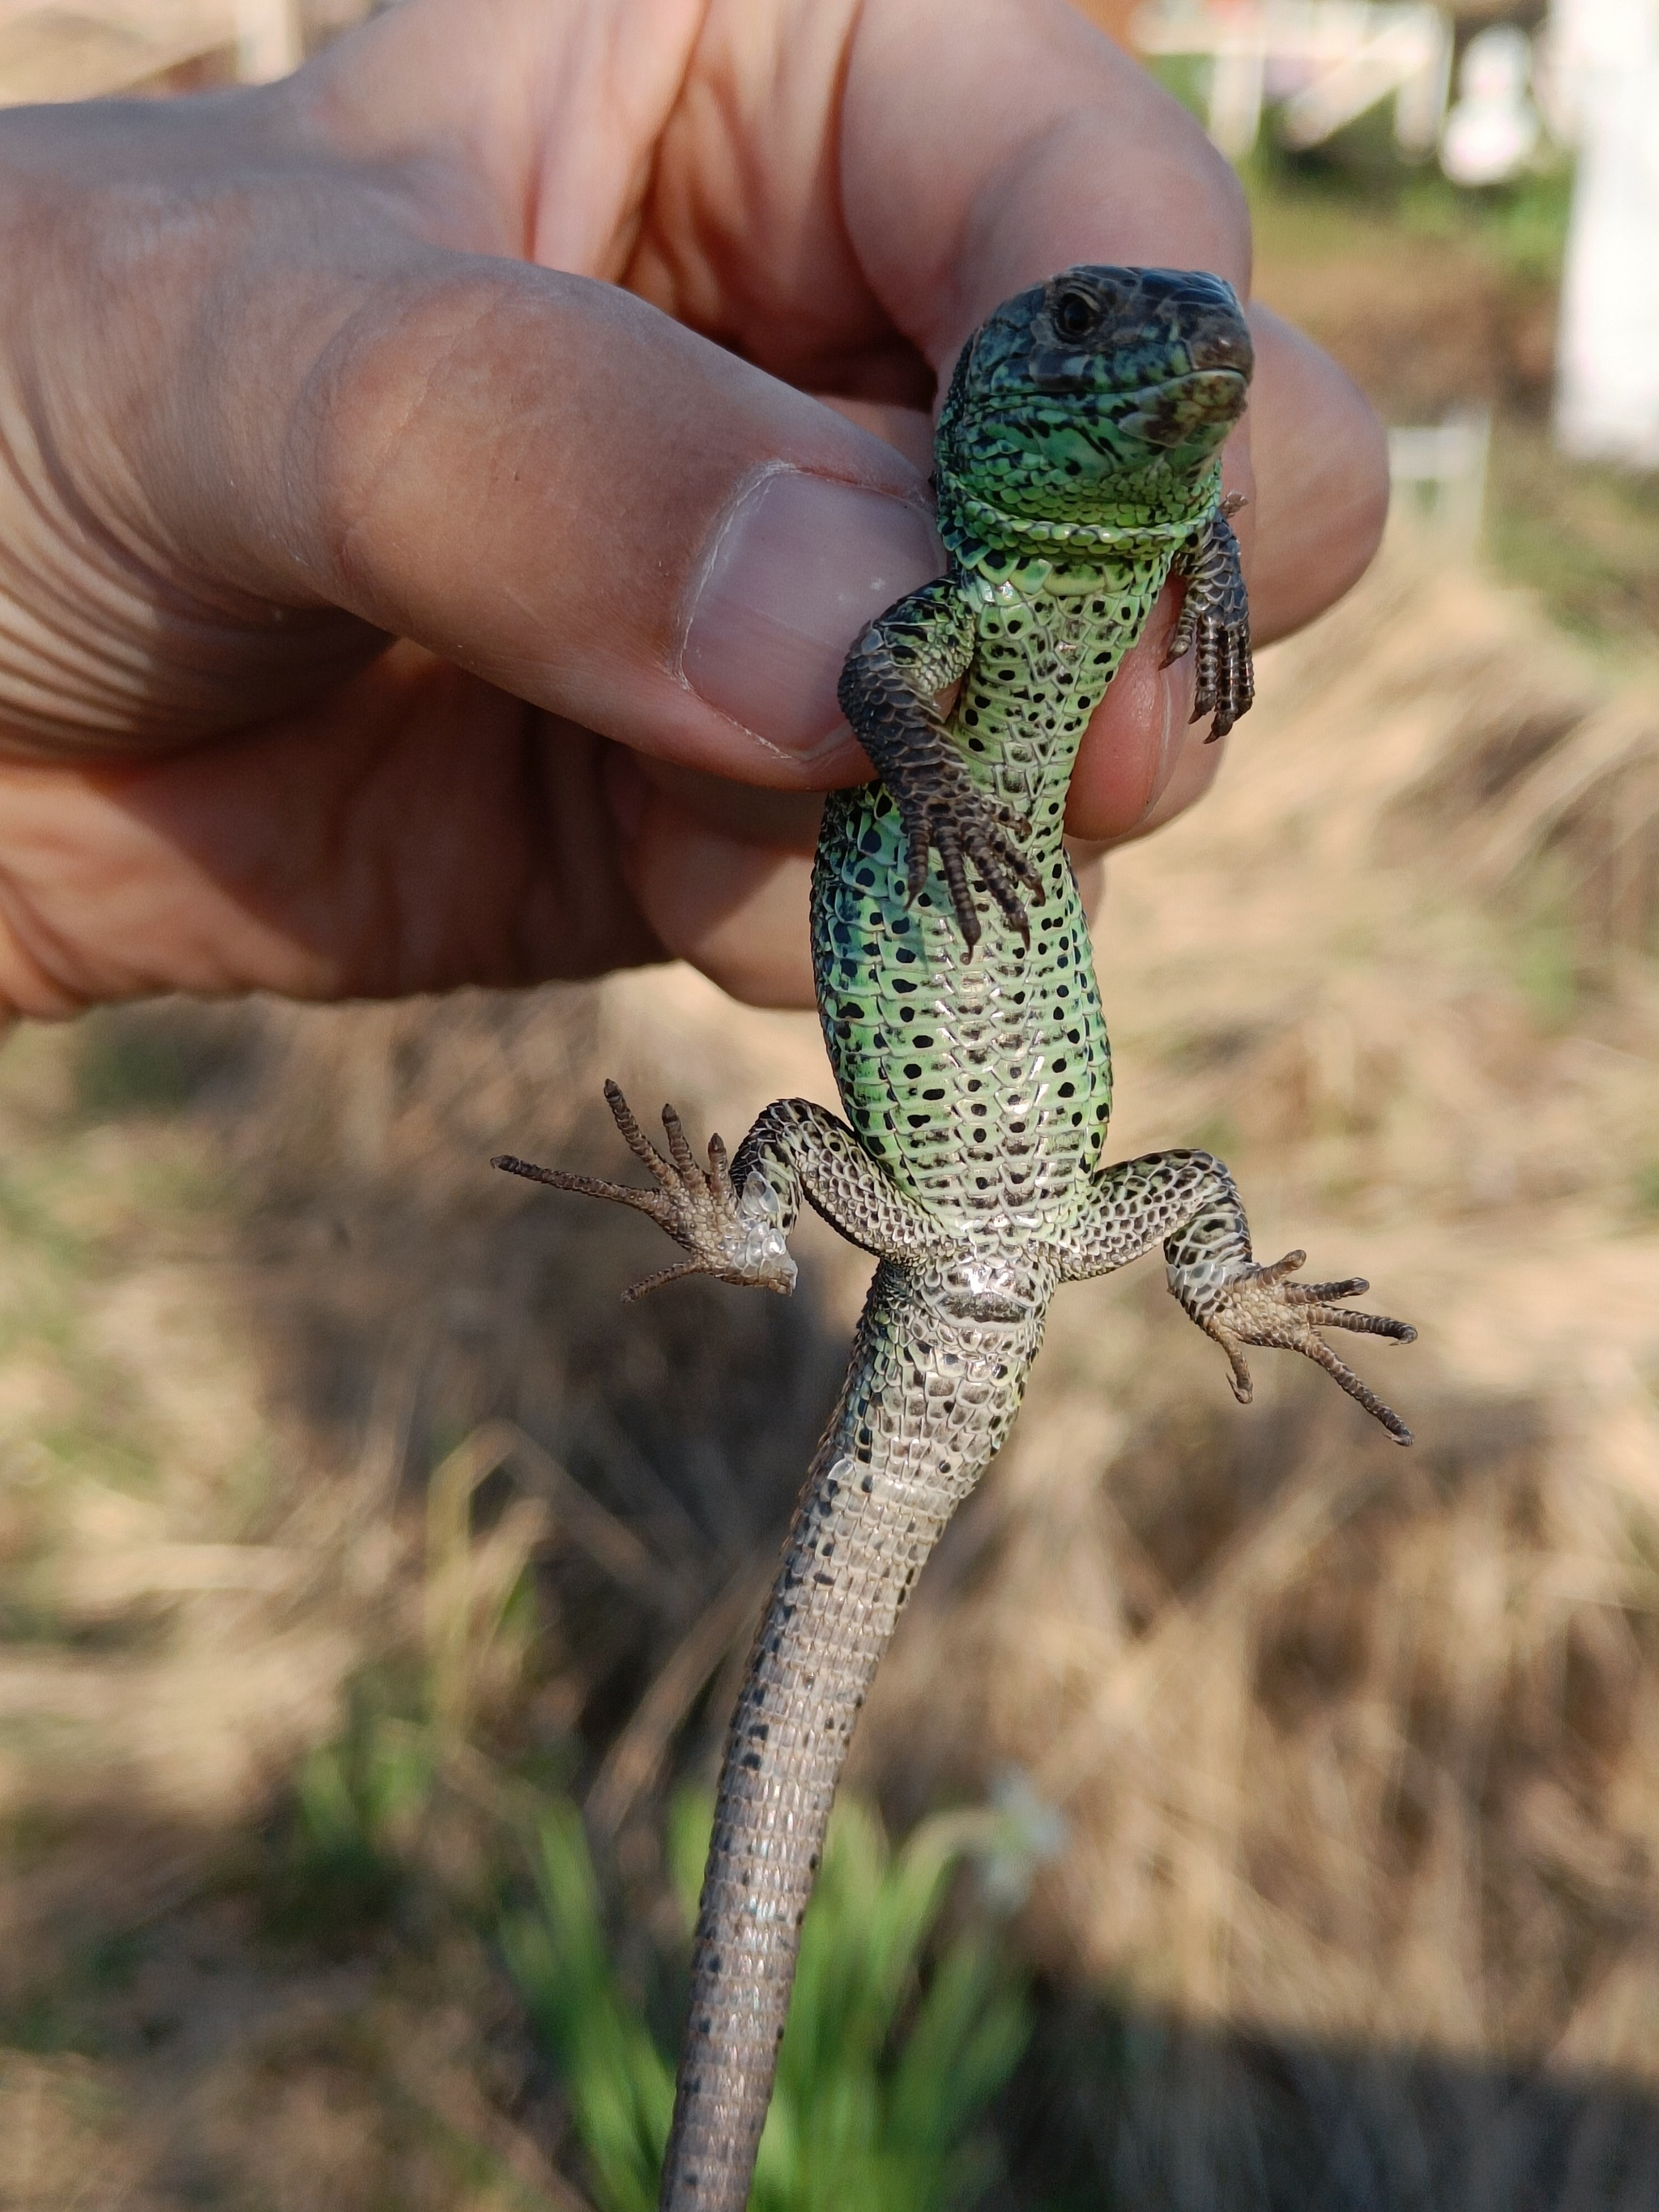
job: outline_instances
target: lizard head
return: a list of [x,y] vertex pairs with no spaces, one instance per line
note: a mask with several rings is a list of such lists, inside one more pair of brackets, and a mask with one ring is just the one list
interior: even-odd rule
[[1249,327],[1231,286],[1207,272],[1085,265],[1072,268],[1002,304],[963,348],[939,422],[938,451],[941,475],[1004,513],[1113,521],[1126,504],[1162,515],[1212,489],[1212,464],[1223,440],[1243,411],[1254,360]]

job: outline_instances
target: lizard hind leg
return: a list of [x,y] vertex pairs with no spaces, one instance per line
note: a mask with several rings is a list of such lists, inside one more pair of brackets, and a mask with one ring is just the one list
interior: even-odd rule
[[1067,1279],[1080,1279],[1109,1273],[1162,1241],[1170,1291],[1189,1316],[1227,1353],[1235,1396],[1248,1403],[1254,1392],[1245,1351],[1256,1346],[1292,1349],[1318,1364],[1402,1445],[1412,1441],[1409,1430],[1316,1333],[1327,1327],[1411,1342],[1417,1333],[1409,1324],[1342,1304],[1370,1287],[1361,1278],[1299,1285],[1289,1279],[1306,1260],[1299,1249],[1266,1267],[1255,1261],[1243,1203],[1225,1166],[1206,1151],[1170,1150],[1118,1164],[1099,1171],[1088,1212],[1066,1239],[1061,1261]]
[[770,1188],[760,1178],[746,1182],[740,1191],[733,1181],[725,1146],[718,1135],[710,1136],[708,1168],[701,1166],[672,1104],[662,1109],[667,1157],[646,1136],[618,1085],[607,1080],[604,1094],[623,1140],[653,1177],[655,1188],[617,1182],[538,1166],[509,1155],[495,1157],[495,1168],[557,1188],[622,1203],[650,1215],[690,1255],[687,1260],[639,1282],[623,1294],[627,1303],[665,1284],[697,1273],[787,1295],[794,1288],[798,1270],[785,1243],[793,1216],[783,1220]]
[[1244,1268],[1223,1291],[1210,1310],[1193,1316],[1225,1352],[1231,1367],[1233,1392],[1241,1402],[1249,1402],[1254,1389],[1244,1352],[1246,1346],[1296,1350],[1322,1367],[1401,1444],[1412,1443],[1411,1431],[1316,1333],[1324,1327],[1382,1335],[1404,1344],[1415,1340],[1415,1328],[1393,1318],[1338,1304],[1335,1301],[1364,1293],[1370,1287],[1364,1278],[1301,1285],[1285,1279],[1305,1261],[1305,1254],[1298,1249],[1270,1266]]

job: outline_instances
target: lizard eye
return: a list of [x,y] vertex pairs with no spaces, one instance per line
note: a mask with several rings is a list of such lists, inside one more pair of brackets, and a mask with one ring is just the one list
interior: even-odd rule
[[1059,295],[1053,306],[1052,319],[1056,332],[1066,340],[1079,341],[1089,337],[1098,325],[1101,311],[1099,305],[1089,294],[1075,289],[1066,289]]

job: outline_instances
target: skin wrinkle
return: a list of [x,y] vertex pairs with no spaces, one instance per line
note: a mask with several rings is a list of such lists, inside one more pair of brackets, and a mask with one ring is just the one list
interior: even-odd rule
[[[677,242],[659,214],[665,205],[695,198],[695,189],[681,185],[683,141],[696,133],[698,112],[721,108],[718,86],[689,77],[685,95],[654,150],[654,197],[643,213],[639,240],[624,269],[623,282],[661,310],[719,343],[727,336],[721,283],[711,254],[693,252]],[[731,130],[718,128],[701,134],[725,150],[731,146]],[[695,213],[690,225],[695,234],[697,226]]]
[[[127,604],[150,602],[148,660],[155,662],[157,636],[163,631],[176,643],[197,630],[210,643],[215,629],[228,622],[258,633],[268,628],[270,613],[269,601],[234,589],[222,580],[184,574],[173,552],[151,533],[135,529],[125,536],[107,513],[95,507],[83,497],[71,471],[55,459],[63,438],[46,394],[36,378],[35,442],[44,470],[81,542],[76,550],[103,553]],[[316,607],[317,594],[308,594],[308,605]],[[186,740],[201,732],[185,732]]]
[[[800,385],[831,385],[837,363],[823,345],[828,307],[809,319],[815,300],[831,300],[836,322],[846,330],[852,300],[860,301],[857,325],[842,346],[879,326],[875,301],[847,240],[840,208],[825,186],[836,178],[834,104],[845,75],[856,15],[817,5],[781,10],[762,58],[749,17],[729,5],[712,10],[705,76],[664,138],[661,169],[665,183],[651,237],[674,312],[773,373]],[[779,141],[818,149],[813,165],[786,200],[769,177]],[[791,106],[793,87],[808,74],[808,49],[836,55],[805,117]],[[733,285],[734,240],[759,236],[765,248]],[[687,174],[695,180],[688,189],[673,189]]]
[[[174,746],[191,744],[222,725],[216,668],[228,648],[223,625],[190,608],[182,591],[164,584],[151,592],[149,603],[131,589],[125,576],[101,570],[52,534],[38,542],[26,575],[33,605],[25,610],[14,594],[9,609],[0,612],[0,636],[9,636],[18,657],[0,670],[0,693],[9,713],[3,748],[15,755],[39,754],[42,736],[49,741],[62,729],[61,718],[46,716],[31,706],[34,689],[46,682],[45,670],[57,671],[56,696],[96,716],[96,744],[88,744],[86,729],[76,732],[76,751],[150,750],[158,737]],[[143,678],[156,667],[164,650],[173,656],[170,695],[164,703],[145,702]],[[260,624],[274,650],[286,658],[296,634],[291,624],[278,637],[268,623]],[[84,611],[90,602],[100,617],[95,650],[90,650]],[[184,695],[180,678],[193,671],[194,704]],[[303,626],[312,635],[329,626],[313,618]],[[341,653],[324,673],[338,673],[347,655]],[[206,720],[207,729],[189,727],[192,714]],[[248,626],[242,641],[257,642],[258,632]]]
[[355,768],[338,769],[337,802],[326,831],[322,868],[312,862],[298,875],[301,887],[319,876],[349,881],[355,876],[368,878],[372,905],[379,908],[375,925],[364,931],[361,896],[352,902],[357,925],[345,935],[394,946],[407,945],[405,912],[412,916],[419,910],[401,901],[372,839],[359,841],[359,814],[374,818],[373,801],[385,774],[389,755],[395,751],[399,732],[384,727],[363,750]]
[[[764,291],[746,300],[749,325],[758,325],[766,339],[769,363],[792,381],[806,381],[814,363],[823,362],[832,384],[845,369],[835,356],[868,337],[880,320],[846,228],[841,201],[836,122],[858,20],[856,5],[837,22],[821,3],[797,12],[787,32],[780,19],[775,78],[790,89],[789,118],[772,126],[818,149],[812,168],[802,172],[780,231],[794,246],[783,269],[775,271],[763,263],[757,273],[772,279]],[[814,286],[800,280],[802,269],[833,269],[844,324],[851,299],[860,302],[855,325],[833,343],[827,343],[829,316],[821,308],[815,323],[796,312],[801,338],[787,350],[778,343],[787,299],[811,301]],[[734,134],[734,144],[751,147],[743,203],[748,223],[753,224],[766,203],[765,180],[759,172],[757,130]],[[804,56],[809,39],[831,60],[821,70],[809,68]],[[747,347],[755,345],[755,331],[739,322],[738,337]],[[800,87],[809,112],[804,119],[796,113]]]
[[[79,965],[70,942],[37,905],[25,904],[19,916],[15,896],[6,895],[9,878],[0,870],[0,908],[10,915],[9,944],[27,962],[39,997],[16,995],[14,1002],[32,1016],[51,1018],[75,1012],[84,1000],[84,981],[78,994],[70,981]],[[143,943],[143,936],[127,928],[118,933],[120,958],[100,968],[100,979],[117,985],[116,995],[131,995],[134,989],[157,988],[160,981],[131,959],[131,950]],[[190,984],[207,988],[223,984],[222,971],[216,966],[204,969],[199,963],[199,938],[189,955]],[[126,903],[131,846],[118,853],[112,880],[116,908]],[[39,789],[40,770],[25,769],[10,780],[26,804],[32,789]],[[36,860],[52,838],[49,827],[43,839],[37,817],[27,850]],[[96,887],[99,895],[109,899],[112,878],[106,878]],[[72,851],[67,856],[71,874],[76,865]],[[0,792],[5,781],[0,771]]]
[[[413,941],[406,927],[417,911],[401,893],[373,835],[361,835],[364,818],[373,831],[380,789],[389,771],[395,781],[402,732],[386,721],[370,727],[356,756],[338,758],[329,766],[335,804],[308,846],[269,847],[259,855],[251,855],[236,873],[234,897],[244,914],[257,920],[262,910],[272,917],[275,933],[294,959],[308,963],[319,977],[337,975],[353,946],[376,945],[408,948]],[[307,911],[315,900],[315,884],[332,880],[349,885],[342,925],[331,928]],[[308,988],[293,981],[287,987],[307,996],[329,995],[335,984],[318,979]],[[398,991],[399,977],[395,968],[379,979],[391,995]],[[141,806],[133,810],[137,819],[145,818]],[[419,881],[410,885],[419,899]]]
[[[821,165],[824,173],[823,201],[835,228],[840,257],[849,265],[861,268],[848,218],[843,184],[846,93],[859,17],[856,4],[848,38],[843,40],[834,77],[828,112],[836,119],[836,127],[823,131]],[[878,303],[872,290],[870,295],[872,313],[866,318],[868,332],[875,334]],[[937,379],[934,391],[926,394],[925,404],[931,413],[937,394]],[[894,368],[902,373],[903,362],[895,360]],[[837,382],[847,379],[845,367]]]
[[[110,580],[55,557],[58,549],[51,544],[38,546],[40,559],[34,565],[6,563],[13,576],[25,573],[34,605],[24,605],[15,597],[0,610],[0,633],[14,638],[21,653],[59,669],[70,689],[84,684],[87,697],[131,698],[131,678],[147,665],[159,626],[155,616],[112,588]],[[88,598],[97,601],[106,634],[96,657],[87,654],[85,607]]]
[[[46,932],[44,921],[28,901],[18,897],[7,874],[0,871],[0,994],[9,1004],[3,1027],[9,1030],[17,1016],[12,1010],[24,1010],[30,1018],[40,1019],[65,1018],[81,1011],[82,1000],[57,984],[41,957],[33,951],[33,938]],[[24,971],[5,983],[5,970],[21,966]]]
[[[125,574],[111,573],[78,557],[80,548],[64,548],[58,532],[35,540],[27,563],[14,564],[14,573],[26,574],[37,596],[83,607],[88,597],[94,599],[106,631],[101,658],[116,667],[136,670],[149,664],[162,634],[177,646],[198,638],[204,648],[224,649],[228,624],[237,624],[236,643],[253,643],[262,634],[285,642],[341,626],[338,611],[314,605],[289,610],[248,603],[213,610],[181,587],[159,579],[146,600],[129,587],[130,566]],[[112,623],[124,626],[130,650],[124,658],[121,636],[107,635]],[[77,650],[85,654],[83,636],[77,639]],[[44,618],[45,608],[33,611]]]
[[[32,473],[17,454],[12,473],[48,539],[56,535],[47,494],[57,500],[59,517],[75,534],[70,544],[84,571],[115,589],[123,602],[131,596],[126,588],[135,578],[153,584],[152,572],[82,493],[60,453],[60,441],[53,434],[45,379],[33,373],[26,376],[17,396],[38,468]],[[15,454],[11,438],[6,439],[9,454]]]
[[[113,720],[117,708],[125,704],[131,688],[112,674],[100,683],[96,665],[83,665],[78,641],[61,624],[55,627],[38,617],[33,635],[0,619],[0,637],[15,656],[11,703],[14,712],[49,712],[52,703],[76,708],[79,716],[102,712]],[[52,717],[55,728],[80,727],[58,714]]]
[[[516,793],[518,817],[557,844],[562,842],[562,809],[550,803],[545,782],[539,725],[549,718],[522,704],[503,730],[503,742],[511,747],[512,765],[504,781]],[[376,890],[385,906],[367,933],[376,941],[400,946],[417,972],[429,972],[441,959],[454,961],[454,951],[422,942],[434,919],[423,899],[409,907],[407,890],[400,895],[395,872],[377,872]],[[465,973],[492,957],[497,981],[508,986],[528,981],[538,964],[532,957],[538,934],[544,943],[549,933],[567,941],[573,972],[581,972],[585,964],[581,931],[566,902],[555,899],[553,930],[533,931],[529,921],[510,935],[501,954],[491,956],[481,942],[460,963]],[[383,757],[357,783],[362,799],[372,807],[374,797],[372,787],[386,768]],[[592,783],[572,762],[574,781]],[[441,845],[447,825],[439,813],[436,830]],[[591,805],[570,810],[588,816]],[[398,979],[386,979],[394,989]]]
[[[33,556],[33,559],[0,556],[0,568],[21,580],[26,577],[38,604],[29,608],[15,597],[0,606],[0,631],[8,631],[21,642],[34,634],[73,647],[77,658],[84,658],[84,618],[76,630],[69,619],[71,607],[82,605],[88,590],[100,598],[102,613],[131,624],[131,635],[108,637],[100,659],[118,668],[142,648],[147,632],[132,602],[109,589],[109,580],[85,566],[64,560],[54,540],[32,532],[28,538],[8,550],[15,556]],[[89,680],[95,676],[99,665],[94,662],[83,672]]]
[[[9,669],[0,669],[0,696],[14,725],[9,731],[0,714],[0,747],[15,754],[31,750],[22,725],[26,720],[38,739],[45,732],[49,742],[70,731],[76,750],[89,750],[83,718],[90,714],[104,724],[99,741],[118,744],[132,739],[133,676],[149,665],[153,656],[156,628],[153,619],[147,629],[130,599],[110,603],[106,580],[91,571],[77,579],[78,590],[61,580],[64,570],[47,548],[28,579],[37,605],[27,610],[13,603],[0,612],[0,636],[13,652]],[[71,619],[75,599],[84,600],[89,589],[106,606],[105,635],[96,656],[88,654],[84,618],[77,624]],[[48,709],[54,701],[58,707],[75,706],[81,719],[72,725]],[[121,628],[112,632],[108,618],[112,614]]]
[[[665,123],[682,103],[708,21],[710,0],[696,0],[691,7],[672,11],[690,18],[678,46],[679,62],[657,98],[634,102],[628,97],[631,69],[639,40],[619,20],[612,20],[602,76],[611,103],[628,106],[635,136],[643,152],[632,162],[624,187],[617,193],[608,227],[602,224],[595,210],[594,231],[609,227],[616,234],[608,248],[598,243],[569,260],[574,271],[623,282],[656,191]],[[550,267],[565,266],[567,263],[545,248],[543,234],[560,198],[571,202],[555,160],[548,159],[526,239],[528,258]],[[546,147],[557,126],[551,111],[541,142]],[[654,35],[647,50],[655,52],[667,50]],[[582,140],[586,148],[593,143],[591,130]],[[532,177],[544,166],[538,162],[529,171]],[[609,133],[613,141],[624,134]]]
[[[186,616],[200,608],[200,599],[143,566],[122,541],[104,528],[97,514],[81,498],[69,473],[51,459],[56,445],[38,409],[22,410],[31,444],[42,462],[39,471],[31,473],[19,449],[15,414],[8,430],[0,415],[0,447],[8,475],[35,527],[26,566],[29,580],[38,592],[43,585],[65,603],[83,603],[90,592],[106,625],[112,617],[129,626],[135,654],[149,659],[158,630],[170,623],[167,609],[145,605],[144,599],[175,601],[171,634],[180,636],[190,628]],[[119,640],[105,635],[102,657],[120,665]],[[60,523],[66,519],[79,526],[83,542],[66,538]],[[237,611],[246,615],[266,611],[237,594]],[[49,490],[58,495],[62,512],[55,516],[46,495]],[[82,656],[88,649],[83,621],[76,643]],[[111,556],[106,568],[89,556],[100,550]],[[135,578],[148,586],[147,595],[131,589]],[[62,634],[67,639],[76,634],[66,625]]]
[[[353,553],[354,543],[369,526],[377,493],[384,487],[398,453],[416,422],[430,404],[443,369],[455,359],[463,343],[471,341],[499,313],[499,303],[493,299],[480,303],[468,323],[448,337],[437,359],[424,363],[417,383],[410,389],[397,418],[386,424],[352,493],[350,508],[335,524],[324,483],[331,472],[324,465],[316,468],[315,504],[325,558],[348,602],[355,587],[368,587],[374,571],[367,562],[360,574]],[[377,326],[371,344],[376,349],[385,343],[384,304],[379,300],[352,311],[312,372],[319,382],[328,376],[337,395],[346,381],[329,356],[349,358],[355,336],[373,317]],[[363,451],[362,429],[354,419],[353,461]],[[319,418],[331,432],[334,426],[333,410],[319,411]],[[325,440],[318,439],[313,451],[320,451]]]

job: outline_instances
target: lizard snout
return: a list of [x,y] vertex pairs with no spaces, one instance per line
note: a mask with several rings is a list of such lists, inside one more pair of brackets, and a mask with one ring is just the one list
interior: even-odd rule
[[1229,372],[1248,381],[1254,370],[1254,349],[1249,328],[1242,316],[1216,317],[1188,340],[1188,353],[1194,372]]

